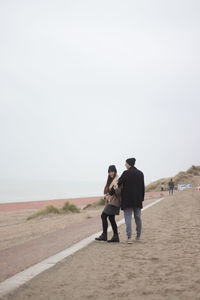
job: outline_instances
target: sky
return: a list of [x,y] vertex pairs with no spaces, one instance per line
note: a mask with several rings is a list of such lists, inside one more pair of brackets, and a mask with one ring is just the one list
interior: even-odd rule
[[109,0],[104,1],[86,0],[27,1],[1,0],[0,6],[0,179],[20,179],[90,181],[102,181],[106,179],[108,166],[115,163],[120,175],[124,168],[125,160],[130,157],[136,157],[136,167],[143,171],[146,183],[160,178],[176,175],[179,171],[186,170],[192,165],[200,165],[200,116],[200,1],[172,0],[165,1],[159,0],[127,1]]

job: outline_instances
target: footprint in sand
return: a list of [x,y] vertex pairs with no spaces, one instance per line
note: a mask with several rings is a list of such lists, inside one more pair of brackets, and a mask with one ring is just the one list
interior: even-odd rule
[[130,271],[127,275],[127,278],[130,279],[136,278],[137,276],[135,273],[131,272]]

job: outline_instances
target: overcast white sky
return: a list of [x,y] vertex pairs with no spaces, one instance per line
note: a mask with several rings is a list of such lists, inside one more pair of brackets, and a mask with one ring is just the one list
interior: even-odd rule
[[94,1],[59,0],[53,1],[41,0],[27,1],[1,0],[0,5],[0,131],[1,138],[0,157],[0,178],[54,179],[87,180],[95,181],[104,180],[107,175],[108,164],[116,164],[120,174],[123,170],[125,158],[136,156],[136,166],[143,171],[147,182],[162,177],[174,175],[181,170],[185,170],[193,164],[200,164],[200,46],[200,2],[191,0],[126,1],[108,0]]

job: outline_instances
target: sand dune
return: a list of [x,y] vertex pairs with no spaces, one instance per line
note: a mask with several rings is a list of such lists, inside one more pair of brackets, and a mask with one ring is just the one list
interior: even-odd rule
[[180,172],[175,176],[174,176],[167,178],[162,178],[153,182],[146,186],[146,192],[157,192],[161,190],[161,185],[163,182],[164,186],[164,190],[168,190],[168,184],[171,178],[172,178],[175,184],[175,189],[177,189],[178,184],[192,184],[193,187],[200,186],[200,166],[191,166],[186,172],[182,171]]

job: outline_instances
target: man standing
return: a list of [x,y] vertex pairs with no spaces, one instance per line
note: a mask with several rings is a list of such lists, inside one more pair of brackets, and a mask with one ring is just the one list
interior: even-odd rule
[[169,194],[172,194],[173,196],[174,185],[174,181],[173,183],[172,178],[169,182]]
[[136,230],[137,234],[135,239],[138,240],[140,239],[142,227],[141,212],[143,205],[145,189],[144,184],[144,176],[142,172],[135,167],[135,163],[136,159],[134,158],[128,158],[125,165],[127,169],[121,176],[118,181],[118,186],[123,184],[121,204],[121,209],[124,210],[124,214],[126,226],[126,230],[128,239],[127,242],[132,243],[132,216],[134,213],[134,217],[136,225]]

